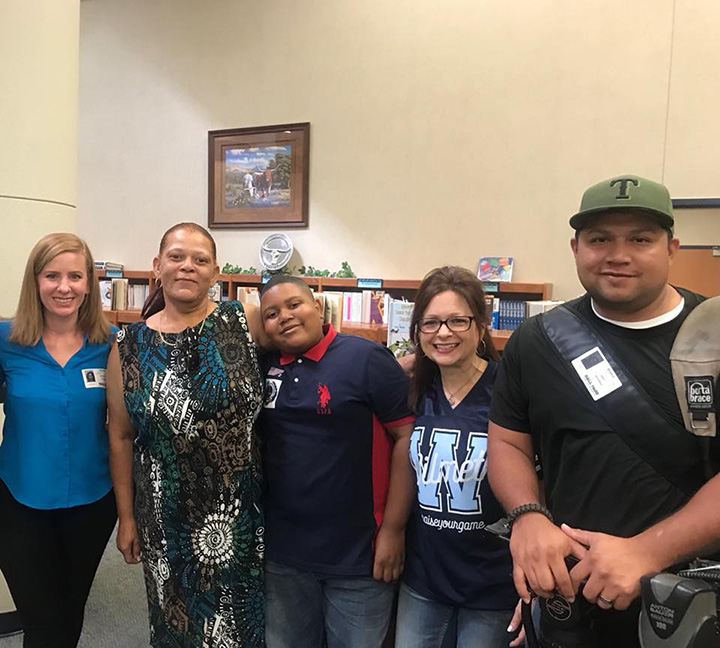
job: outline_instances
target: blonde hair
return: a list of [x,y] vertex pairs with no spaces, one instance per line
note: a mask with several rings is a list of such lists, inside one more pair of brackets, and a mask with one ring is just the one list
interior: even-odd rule
[[81,254],[85,257],[88,288],[88,293],[79,309],[77,327],[88,337],[88,341],[93,344],[101,344],[107,342],[111,333],[109,324],[103,312],[98,280],[92,255],[85,241],[72,233],[50,233],[37,242],[28,257],[16,313],[12,324],[9,341],[24,346],[34,346],[41,338],[44,328],[44,314],[37,281],[37,277],[48,264],[59,255],[68,252]]

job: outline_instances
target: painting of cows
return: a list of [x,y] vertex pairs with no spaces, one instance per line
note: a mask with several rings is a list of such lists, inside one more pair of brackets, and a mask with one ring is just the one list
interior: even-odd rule
[[249,148],[229,148],[225,150],[225,174],[224,203],[226,209],[241,208],[253,208],[286,207],[291,204],[292,144],[276,146],[264,146]]

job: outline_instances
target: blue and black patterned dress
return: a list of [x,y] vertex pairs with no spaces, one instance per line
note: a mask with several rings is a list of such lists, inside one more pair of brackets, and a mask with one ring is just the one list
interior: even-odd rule
[[261,488],[254,424],[262,403],[262,387],[256,352],[241,303],[225,301],[203,323],[178,334],[159,334],[139,321],[118,334],[126,406],[138,434],[134,449],[135,515],[140,538],[150,616],[151,644],[154,648],[252,648],[264,646],[263,562],[263,519],[259,504]]

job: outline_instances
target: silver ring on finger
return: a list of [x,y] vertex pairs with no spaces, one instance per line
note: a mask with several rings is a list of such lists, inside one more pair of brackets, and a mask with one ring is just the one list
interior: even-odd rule
[[607,599],[601,595],[598,595],[597,600],[598,605],[602,608],[606,608],[608,609],[613,607],[614,602],[610,600]]

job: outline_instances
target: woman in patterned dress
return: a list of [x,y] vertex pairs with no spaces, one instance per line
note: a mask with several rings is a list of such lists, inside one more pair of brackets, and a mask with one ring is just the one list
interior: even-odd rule
[[193,223],[180,223],[164,234],[153,268],[161,287],[154,293],[158,300],[145,319],[120,332],[108,364],[108,391],[111,467],[119,514],[117,544],[127,563],[143,562],[149,609],[152,648],[252,648],[264,646],[263,571],[263,534],[258,463],[253,427],[262,402],[262,386],[254,342],[263,331],[257,310],[232,301],[216,305],[208,299],[208,290],[218,278],[215,244],[207,230]]

